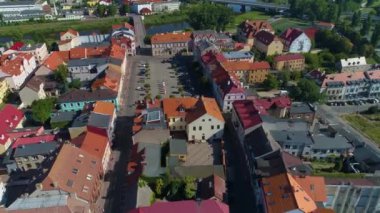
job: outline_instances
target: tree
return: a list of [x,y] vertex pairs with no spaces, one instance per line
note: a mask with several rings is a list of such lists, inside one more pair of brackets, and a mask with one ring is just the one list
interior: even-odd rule
[[306,53],[305,55],[304,53],[305,59],[305,61],[309,68],[310,69],[315,69],[319,67],[320,67],[320,63],[318,55],[310,53]]
[[98,4],[97,7],[96,11],[99,17],[103,17],[106,16],[106,12],[107,14],[106,10],[106,6],[104,5]]
[[110,4],[112,5],[109,5],[107,9],[108,11],[107,16],[115,16],[117,13],[118,9],[116,5],[114,4]]
[[178,179],[174,179],[170,182],[168,196],[167,198],[172,201],[179,200],[180,200],[182,196],[180,194],[180,190],[182,186],[182,181]]
[[361,17],[361,13],[359,10],[358,12],[354,12],[354,13],[351,20],[351,25],[354,27],[358,26],[360,22]]
[[305,79],[301,79],[298,83],[296,87],[291,88],[290,92],[290,96],[294,99],[300,101],[308,102],[313,103],[318,101],[323,98],[322,97],[319,88],[315,82],[311,80]]
[[373,46],[377,46],[377,44],[380,39],[380,23],[378,24],[377,24],[373,33],[371,37],[371,43]]
[[223,5],[219,4],[213,4],[209,2],[202,2],[202,3],[191,5],[187,10],[188,23],[196,30],[209,29],[213,29],[219,31],[224,30],[226,25],[232,20],[232,16],[233,14],[231,9]]
[[362,27],[360,31],[360,34],[363,36],[368,34],[370,30],[372,24],[372,20],[371,15],[368,15],[368,16],[367,20],[364,21]]
[[196,178],[187,176],[187,177],[184,178],[184,197],[187,199],[193,199],[195,197],[196,193],[196,186],[195,179]]
[[158,178],[155,183],[155,193],[159,196],[161,196],[163,187],[164,187],[164,183],[162,179],[160,178]]
[[280,81],[281,80],[283,88],[284,86],[285,88],[290,80],[290,78],[291,74],[289,70],[287,70],[280,72],[279,77]]
[[121,8],[121,9],[120,13],[123,15],[127,15],[125,14],[130,13],[131,9],[129,5],[127,4],[123,4]]
[[33,120],[38,121],[36,122],[44,123],[49,119],[53,108],[55,103],[55,100],[51,98],[46,98],[48,99],[44,99],[33,101],[33,102],[31,106],[32,112],[32,116]]
[[63,84],[67,83],[68,71],[67,66],[65,65],[59,65],[57,69],[54,73],[54,79],[58,82]]
[[75,79],[71,81],[68,86],[70,87],[68,88],[72,88],[79,89],[81,88],[81,83],[80,79]]
[[264,79],[263,85],[265,89],[269,90],[278,88],[279,84],[279,83],[276,77],[271,74],[269,74],[265,80]]

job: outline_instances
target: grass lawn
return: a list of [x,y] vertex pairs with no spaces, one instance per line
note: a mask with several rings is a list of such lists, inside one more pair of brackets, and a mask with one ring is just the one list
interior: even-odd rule
[[352,173],[334,172],[313,172],[313,175],[316,176],[320,176],[334,178],[364,178],[365,176],[365,174],[361,173]]
[[301,19],[287,18],[283,18],[279,20],[272,23],[273,28],[275,29],[276,33],[280,33],[284,31],[286,29],[290,27],[305,28],[310,27],[311,25],[311,23],[307,21],[299,20]]
[[313,169],[315,170],[319,170],[328,169],[334,167],[335,164],[334,163],[326,162],[312,161],[311,164]]
[[177,11],[178,12],[168,13],[159,14],[147,16],[144,17],[144,24],[147,25],[159,25],[163,24],[176,23],[183,22],[187,20],[187,16],[185,12],[181,12]]
[[260,19],[262,20],[266,20],[271,17],[263,12],[257,11],[249,11],[251,12],[239,13],[234,15],[234,18],[232,22],[226,26],[226,30],[229,31],[237,30],[236,29],[236,27],[242,22],[246,20],[256,20]]
[[0,26],[0,36],[9,36],[11,37],[15,35],[15,33],[19,33],[23,35],[27,35],[37,31],[45,35],[46,41],[53,41],[58,39],[57,33],[64,31],[70,28],[80,31],[89,30],[98,30],[102,32],[106,32],[110,31],[112,25],[124,22],[128,20],[126,17],[120,17],[116,18],[105,18],[93,20],[79,21],[65,21],[46,23],[22,23],[17,25],[5,26]]
[[343,118],[348,121],[351,126],[358,130],[371,139],[376,143],[380,145],[380,121],[373,120],[369,120],[369,119],[361,115],[344,115]]

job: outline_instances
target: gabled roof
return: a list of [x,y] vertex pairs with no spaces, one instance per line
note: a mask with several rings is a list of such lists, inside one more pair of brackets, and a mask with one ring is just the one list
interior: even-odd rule
[[289,97],[287,96],[278,96],[280,97],[271,98],[267,98],[257,99],[253,100],[253,103],[256,109],[259,110],[260,114],[267,114],[267,111],[274,107],[283,108],[287,108],[288,110],[291,106],[291,101]]
[[215,197],[216,198],[222,201],[224,200],[224,196],[226,192],[226,189],[225,180],[221,177],[215,174],[214,174],[209,177],[199,180],[197,186],[197,198],[200,198],[204,200],[210,199]]
[[25,145],[40,143],[46,143],[53,142],[55,139],[55,135],[53,134],[48,134],[46,135],[35,136],[27,137],[23,137],[17,138],[15,142],[13,143],[11,147],[14,148],[16,148]]
[[[162,100],[164,114],[168,117],[172,117],[183,116],[183,118],[186,114],[185,112],[186,110],[191,108],[196,104],[197,100],[196,98],[190,97],[186,97],[182,98],[167,98]],[[183,108],[183,112],[182,110]]]
[[71,29],[66,30],[68,31],[62,32],[61,31],[60,36],[62,36],[67,33],[69,33],[76,36],[79,36],[79,32],[70,28]]
[[256,33],[260,31],[261,30],[265,30],[271,32],[275,32],[270,24],[270,23],[265,20],[246,20],[239,25],[239,27],[245,35],[247,38],[251,38],[255,37]]
[[57,66],[64,64],[64,61],[61,56],[58,52],[52,52],[42,64],[51,70],[55,70],[59,67]]
[[220,121],[224,122],[224,119],[215,99],[214,98],[200,97],[194,107],[187,113],[186,118],[186,122],[190,123],[194,121],[200,117],[206,114],[210,115],[211,116]]
[[14,43],[9,49],[18,51],[19,50],[24,46],[24,43],[19,41],[18,41]]
[[284,40],[289,42],[290,43],[291,43],[303,33],[304,32],[300,29],[296,28],[289,28],[283,32],[280,37]]
[[260,31],[255,35],[255,39],[259,41],[265,45],[269,45],[270,44],[274,41],[278,40],[278,38],[273,34],[267,31],[263,30]]
[[266,209],[269,212],[286,212],[299,209],[304,212],[311,212],[316,211],[317,207],[314,201],[294,178],[293,176],[287,173],[284,173],[269,177],[262,178],[262,188],[263,190]]
[[47,155],[51,154],[60,147],[60,143],[59,143],[55,141],[51,141],[53,142],[43,143],[34,143],[20,146],[16,148],[15,148],[13,156],[14,158],[23,157],[33,156],[40,155]]
[[46,178],[42,182],[43,190],[59,189],[71,193],[75,193],[80,198],[89,202],[94,202],[93,198],[94,194],[93,193],[99,186],[99,175],[101,172],[101,161],[97,158],[86,152],[85,151],[70,144],[64,144],[61,149],[55,161]]
[[327,201],[326,190],[325,181],[324,177],[314,176],[293,176],[295,180],[306,192],[315,202],[325,202]]
[[7,132],[17,127],[22,121],[24,117],[24,113],[12,105],[8,104],[6,104],[0,112],[0,144],[4,145],[7,141],[9,137],[6,133]]

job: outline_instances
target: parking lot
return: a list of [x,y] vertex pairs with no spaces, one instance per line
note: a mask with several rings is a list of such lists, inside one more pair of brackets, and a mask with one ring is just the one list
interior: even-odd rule
[[331,108],[339,114],[344,114],[348,113],[361,112],[367,110],[369,107],[374,106],[380,106],[379,100],[377,99],[370,99],[368,100],[360,100],[344,101],[327,103]]
[[146,98],[154,98],[158,96],[161,98],[186,96],[207,95],[207,96],[211,95],[211,91],[208,89],[205,90],[195,75],[191,71],[190,66],[192,62],[192,57],[185,56],[173,57],[175,58],[166,57],[138,56],[133,58],[131,69],[133,69],[134,77],[135,81],[131,85],[134,92],[134,102],[143,100]]

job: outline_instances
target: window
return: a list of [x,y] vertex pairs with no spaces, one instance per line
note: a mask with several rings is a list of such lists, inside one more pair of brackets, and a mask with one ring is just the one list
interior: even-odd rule
[[205,119],[202,119],[202,122],[205,122]]
[[205,136],[203,134],[202,139],[203,140],[205,140]]
[[182,130],[183,126],[179,126],[179,129]]
[[214,128],[214,125],[211,125],[211,130],[215,129]]
[[84,186],[82,192],[83,192],[87,193],[89,189],[88,186]]
[[220,129],[220,125],[217,125],[217,129]]
[[75,168],[73,168],[72,171],[73,174],[77,174],[79,170]]
[[172,118],[172,122],[175,122],[175,118]]
[[90,181],[92,180],[92,175],[91,174],[87,174],[86,179]]
[[173,125],[172,130],[176,130],[176,127],[174,126]]
[[94,166],[96,163],[96,161],[92,160],[91,162]]
[[199,130],[202,130],[202,126],[199,126]]
[[194,125],[193,130],[194,131],[196,131],[196,127]]
[[68,179],[66,184],[68,187],[72,187],[74,182],[72,181],[74,180]]
[[180,119],[181,123],[183,120],[182,116]]

